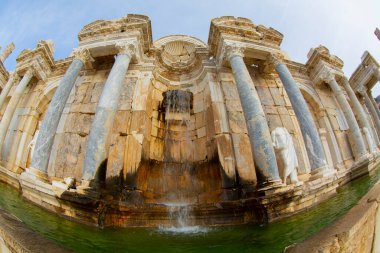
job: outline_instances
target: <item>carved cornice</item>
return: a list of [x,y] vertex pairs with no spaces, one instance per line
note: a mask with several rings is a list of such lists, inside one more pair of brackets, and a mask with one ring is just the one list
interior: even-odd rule
[[213,55],[217,55],[218,49],[223,40],[227,39],[241,42],[250,43],[272,47],[278,48],[282,42],[283,36],[281,33],[272,28],[268,28],[264,26],[260,25],[258,26],[254,25],[252,21],[248,19],[239,17],[223,16],[225,17],[214,18],[211,22],[208,43],[210,50]]
[[150,20],[147,16],[134,14],[128,14],[127,16],[119,19],[113,20],[99,20],[91,23],[87,25],[82,29],[78,35],[80,45],[86,45],[90,44],[94,42],[104,41],[104,38],[123,38],[128,37],[130,33],[138,32],[140,35],[141,45],[144,52],[149,51],[152,45],[152,37],[151,24]]
[[328,67],[336,70],[337,71],[342,71],[343,66],[343,62],[339,57],[330,54],[329,50],[325,47],[321,45],[319,47],[311,49],[309,53],[308,54],[308,60],[306,64],[307,68],[312,72],[314,68],[318,67],[318,66],[321,62]]
[[53,46],[52,42],[48,41],[40,41],[35,49],[31,50],[26,49],[22,51],[16,60],[17,64],[16,67],[16,71],[21,77],[30,67],[34,68],[36,77],[41,80],[45,80],[50,74],[54,70],[55,64],[53,57]]

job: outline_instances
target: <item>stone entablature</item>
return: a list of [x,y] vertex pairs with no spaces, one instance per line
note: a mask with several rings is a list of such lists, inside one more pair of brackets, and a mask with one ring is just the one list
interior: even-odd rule
[[16,69],[17,74],[21,76],[30,68],[34,68],[36,76],[39,80],[44,80],[49,77],[54,68],[54,64],[55,64],[53,55],[54,51],[54,46],[52,41],[40,41],[35,49],[31,50],[27,49],[23,50],[17,58],[16,61],[17,62]]
[[[40,191],[50,197],[42,205],[50,209],[60,208],[67,215],[78,218],[77,210],[69,208],[65,201],[81,204],[85,202],[97,206],[100,196],[108,196],[106,201],[120,217],[122,226],[133,224],[124,208],[128,203],[125,199],[133,198],[137,215],[141,203],[153,205],[153,212],[164,213],[160,204],[168,200],[176,190],[203,215],[216,215],[222,210],[229,220],[221,223],[234,223],[230,212],[240,200],[247,204],[238,213],[259,221],[255,209],[265,210],[266,220],[273,220],[306,208],[334,192],[339,183],[361,174],[363,166],[371,168],[376,162],[379,133],[370,128],[373,123],[350,88],[342,70],[343,62],[322,46],[311,50],[307,64],[293,62],[280,47],[283,35],[274,29],[255,25],[246,18],[223,17],[212,19],[208,45],[196,38],[184,35],[166,36],[152,43],[150,18],[139,15],[129,15],[120,19],[107,21],[96,21],[84,27],[79,35],[79,46],[65,59],[54,61],[52,43],[41,41],[34,50],[24,50],[17,59],[16,72],[22,79],[13,78],[6,86],[9,93],[0,96],[0,101],[6,109],[0,124],[0,175],[15,175],[12,184],[19,179],[25,196],[35,202],[34,196]],[[274,145],[272,136],[280,128],[289,143],[297,161],[293,160],[291,181],[282,182],[284,169],[279,154],[282,144]],[[213,203],[231,203],[230,208],[218,210]],[[91,212],[83,215],[93,224],[95,218]],[[29,86],[33,77],[43,81]],[[310,202],[310,198],[319,194],[323,196]],[[294,207],[288,209],[289,200]]]
[[87,25],[82,29],[78,35],[79,43],[80,46],[85,46],[85,45],[112,39],[115,40],[122,38],[131,32],[133,33],[138,31],[141,40],[141,44],[144,52],[148,52],[152,45],[152,35],[150,19],[146,16],[142,15],[129,14],[125,17],[120,19],[114,20],[101,20],[95,21]]
[[380,65],[368,51],[365,51],[361,58],[361,64],[359,65],[351,76],[349,80],[350,83],[352,87],[355,91],[364,91],[371,90],[373,87],[378,81],[380,77]]

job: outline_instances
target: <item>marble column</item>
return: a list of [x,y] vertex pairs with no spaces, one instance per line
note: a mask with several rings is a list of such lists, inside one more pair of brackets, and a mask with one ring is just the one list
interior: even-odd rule
[[17,107],[17,105],[23,94],[27,86],[31,80],[34,74],[34,70],[31,66],[26,72],[20,82],[17,86],[8,104],[1,121],[0,126],[0,153],[6,136],[9,125],[12,119],[14,113]]
[[65,105],[81,69],[83,68],[85,62],[91,59],[91,57],[88,50],[83,50],[74,52],[75,57],[61,80],[57,89],[49,105],[41,125],[35,146],[30,170],[34,170],[37,169],[46,174],[47,172],[49,159],[56,131]]
[[370,100],[370,101],[373,105],[378,116],[380,119],[380,112],[379,107],[377,103],[373,97],[371,93],[369,93],[368,96]]
[[[373,130],[369,122],[366,114],[361,104],[355,94],[355,93],[351,87],[347,78],[343,76],[343,85],[349,97],[353,107],[352,109],[357,116],[360,124],[361,124],[362,128],[367,128],[373,140],[377,143],[379,142],[378,138],[376,137],[378,136],[373,133]],[[372,147],[369,149],[377,149],[377,147]]]
[[350,106],[347,100],[343,91],[335,79],[335,75],[329,70],[324,70],[321,76],[322,80],[329,84],[340,106],[347,121],[349,128],[348,133],[349,131],[349,138],[354,155],[355,160],[362,158],[367,152],[364,140],[362,135],[358,124]]
[[18,73],[14,73],[10,75],[8,80],[5,86],[0,95],[0,111],[11,89],[14,84],[18,79],[19,78],[17,74]]
[[290,100],[291,104],[299,123],[309,159],[312,173],[316,173],[324,171],[327,167],[327,161],[324,152],[322,143],[316,126],[307,104],[298,86],[294,80],[290,72],[285,64],[275,57],[271,56],[270,60],[274,65],[277,72],[283,84],[287,94]]
[[119,53],[116,58],[113,66],[105,84],[97,106],[87,143],[87,148],[84,160],[84,164],[82,178],[82,186],[84,187],[97,188],[99,182],[97,177],[100,169],[106,165],[108,149],[106,144],[109,133],[111,130],[118,105],[119,99],[125,80],[125,76],[135,48],[131,45],[122,45],[118,45]]
[[243,49],[236,47],[229,47],[227,50],[227,56],[231,66],[235,80],[244,114],[253,155],[253,159],[255,164],[258,183],[261,187],[268,187],[277,185],[281,183],[274,150],[270,132],[262,105],[252,80],[243,59]]
[[373,121],[376,127],[378,135],[380,135],[380,118],[377,113],[375,107],[371,101],[371,100],[367,92],[365,91],[364,91],[360,94],[364,95],[365,101],[365,103],[371,114],[373,118]]

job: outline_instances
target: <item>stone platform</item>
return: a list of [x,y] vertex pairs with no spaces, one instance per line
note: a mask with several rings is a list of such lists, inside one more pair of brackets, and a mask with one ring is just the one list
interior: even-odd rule
[[[277,188],[254,192],[252,197],[244,199],[188,205],[188,225],[195,225],[210,226],[243,224],[251,222],[265,223],[284,218],[316,205],[334,195],[339,187],[354,179],[369,173],[380,163],[380,159],[374,157],[345,171],[340,171],[327,178],[322,178],[311,181],[307,181],[298,186],[290,185]],[[146,203],[137,194],[133,201],[123,202],[105,196],[101,197],[97,196],[85,195],[74,189],[65,191],[59,190],[50,183],[36,180],[24,175],[20,176],[8,173],[4,168],[0,167],[0,180],[19,188],[25,198],[41,207],[75,221],[95,226],[146,227],[171,226],[177,221],[169,216],[170,206],[157,203]],[[177,211],[174,211],[174,216],[181,207],[179,206]],[[19,181],[19,185],[14,183]]]

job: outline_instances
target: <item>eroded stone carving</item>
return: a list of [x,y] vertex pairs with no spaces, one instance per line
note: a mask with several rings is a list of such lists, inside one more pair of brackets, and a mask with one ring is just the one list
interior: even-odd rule
[[237,56],[244,57],[244,47],[242,47],[236,44],[232,45],[230,45],[226,46],[225,51],[227,60],[228,59],[229,59],[233,56]]
[[278,127],[272,131],[271,135],[273,142],[274,148],[279,159],[280,177],[285,185],[289,176],[290,178],[290,183],[299,185],[300,183],[297,176],[298,162],[296,153],[292,139],[291,135],[289,133],[286,128]]

